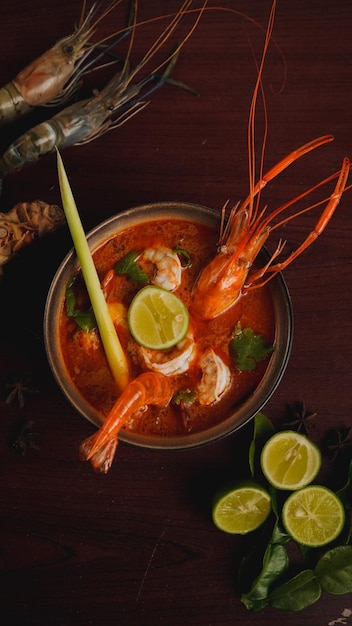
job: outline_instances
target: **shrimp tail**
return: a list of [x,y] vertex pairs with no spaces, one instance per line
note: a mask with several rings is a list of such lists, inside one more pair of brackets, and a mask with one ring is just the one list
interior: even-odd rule
[[166,406],[170,402],[172,395],[172,385],[167,377],[157,372],[144,372],[129,383],[115,403],[99,431],[82,442],[79,451],[81,460],[89,460],[96,471],[103,473],[107,473],[111,466],[117,448],[119,431],[133,414],[147,406],[152,405],[161,407]]
[[98,472],[106,474],[109,470],[112,464],[116,451],[118,443],[118,438],[108,433],[98,431],[83,441],[80,447],[80,457],[83,461],[89,459],[94,469]]

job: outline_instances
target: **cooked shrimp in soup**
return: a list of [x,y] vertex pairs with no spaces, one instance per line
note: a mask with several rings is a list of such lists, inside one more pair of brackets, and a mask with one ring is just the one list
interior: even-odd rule
[[[177,250],[182,250],[177,266],[182,266],[177,286],[173,285],[173,292],[190,309],[192,289],[201,270],[212,258],[217,248],[218,231],[207,225],[183,218],[170,220],[157,220],[129,227],[107,241],[94,252],[94,259],[110,311],[118,311],[113,317],[116,329],[128,358],[133,379],[145,372],[168,378],[172,390],[171,399],[166,406],[151,405],[135,412],[125,420],[121,428],[154,437],[181,436],[202,431],[226,418],[237,405],[241,404],[261,380],[270,360],[270,352],[253,369],[246,371],[239,370],[232,345],[237,327],[249,328],[268,345],[273,346],[275,339],[275,321],[270,287],[266,287],[249,293],[223,314],[210,321],[191,315],[187,334],[178,344],[167,350],[153,350],[137,344],[129,332],[127,317],[131,301],[143,285],[137,281],[135,275],[116,271],[123,260],[133,253],[134,262],[148,283],[153,284],[154,275],[144,271],[146,267],[142,258],[146,250],[154,250],[156,233],[162,244],[161,257],[171,259],[171,273],[176,265]],[[74,340],[82,332],[75,319],[68,316],[64,306],[61,317],[61,345],[67,368],[75,385],[88,402],[93,406],[102,421],[108,416],[119,396],[101,345],[90,351],[84,342]],[[88,309],[89,305],[82,279],[78,276],[74,284],[77,309]],[[186,254],[188,259],[187,264],[182,263]]]

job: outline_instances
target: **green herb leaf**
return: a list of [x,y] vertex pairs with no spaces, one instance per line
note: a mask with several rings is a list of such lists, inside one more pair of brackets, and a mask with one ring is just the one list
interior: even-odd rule
[[65,295],[66,311],[68,316],[71,317],[73,316],[76,308],[76,299],[73,287],[77,277],[75,276],[71,276],[67,282],[66,286]]
[[[273,543],[282,544],[288,543],[291,539],[290,535],[285,531],[283,527],[279,522],[279,519],[278,522],[275,526],[273,531],[272,540]],[[272,501],[273,508],[275,515],[278,515],[277,511],[274,510],[274,506],[273,498]]]
[[123,257],[118,261],[114,267],[115,272],[120,275],[125,275],[131,280],[135,282],[143,284],[147,284],[149,280],[147,275],[142,269],[139,265],[136,260],[140,254],[135,251],[130,251]]
[[315,573],[323,590],[330,593],[338,595],[352,592],[352,545],[338,546],[330,550],[323,555],[318,562],[315,569]]
[[194,402],[197,396],[196,391],[193,389],[188,388],[184,388],[179,390],[178,391],[173,398],[173,402],[178,405],[183,404],[190,404]]
[[254,423],[253,438],[250,444],[249,451],[249,464],[252,477],[258,473],[261,473],[260,468],[260,457],[261,451],[264,445],[274,432],[275,430],[273,425],[269,419],[262,413],[258,413],[254,419]]
[[269,484],[269,491],[271,498],[272,511],[275,516],[276,521],[274,525],[270,542],[274,544],[283,544],[288,543],[291,539],[290,535],[284,530],[281,520],[281,509],[282,503],[278,504],[278,497],[279,491]]
[[342,488],[337,491],[337,495],[339,496],[341,500],[347,508],[352,509],[352,460],[351,458],[348,468],[348,472],[347,479],[345,483]]
[[286,582],[274,589],[269,596],[269,602],[271,606],[284,610],[295,611],[300,611],[311,605],[319,600],[321,593],[321,587],[317,579],[313,570],[307,570],[301,572]]
[[279,544],[270,544],[267,547],[264,555],[262,571],[254,582],[249,592],[241,596],[241,600],[248,610],[257,611],[265,607],[268,603],[269,590],[272,585],[283,573],[287,569],[289,561],[285,547]]
[[76,277],[74,276],[68,280],[66,287],[65,294],[66,310],[68,317],[73,318],[79,327],[86,332],[89,332],[95,329],[97,326],[96,320],[91,306],[88,310],[83,310],[76,308],[76,299],[73,286],[76,279]]
[[255,335],[251,328],[242,329],[240,324],[237,324],[234,337],[230,343],[230,348],[234,352],[238,369],[241,371],[250,371],[256,368],[257,363],[265,359],[268,355],[272,353],[274,349],[273,345],[268,345],[264,338],[260,335]]
[[72,316],[75,320],[77,324],[83,331],[87,333],[95,330],[97,326],[94,314],[92,309],[88,310],[89,311],[76,310]]
[[[297,575],[297,567],[293,561],[291,571],[286,569],[290,566],[288,554],[284,546],[288,542],[293,543],[291,538],[285,530],[282,523],[282,505],[287,495],[266,483],[265,487],[270,491],[272,511],[266,523],[253,534],[239,563],[238,578],[242,593],[241,600],[248,610],[257,611],[268,605],[278,609],[293,611],[299,611],[313,604],[319,600],[322,591],[336,595],[352,593],[352,565],[351,522],[350,515],[346,516],[345,526],[336,541],[327,550],[314,548],[297,544],[302,564],[302,570]],[[263,483],[264,478],[260,465],[260,454],[265,443],[275,431],[273,424],[264,414],[259,413],[254,418],[252,439],[249,446],[248,455],[249,468],[252,479],[259,483]],[[341,481],[341,471],[339,482],[343,486],[336,492],[347,508],[352,508],[352,459],[344,459],[343,473],[345,482]],[[236,336],[233,341],[241,341],[248,330],[249,345],[255,336],[249,328],[242,331],[239,324],[236,328]],[[247,359],[247,344],[242,352],[238,350],[240,358]],[[348,446],[351,438],[348,434]]]
[[180,247],[175,247],[174,252],[179,256],[182,267],[187,268],[191,266],[192,262],[191,257],[188,251],[187,250]]

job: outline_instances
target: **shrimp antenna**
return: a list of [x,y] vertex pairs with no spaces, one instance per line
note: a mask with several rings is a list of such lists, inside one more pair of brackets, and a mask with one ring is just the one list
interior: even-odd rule
[[[276,6],[276,0],[274,0],[271,7],[262,55],[259,67],[250,108],[248,126],[248,158],[249,180],[249,206],[250,216],[253,212],[255,192],[255,118],[259,89],[263,97],[265,117],[265,130],[261,154],[260,165],[260,169],[262,173],[266,140],[267,138],[267,117],[265,99],[262,83],[262,77],[264,65],[273,29]],[[259,202],[257,199],[257,207]]]

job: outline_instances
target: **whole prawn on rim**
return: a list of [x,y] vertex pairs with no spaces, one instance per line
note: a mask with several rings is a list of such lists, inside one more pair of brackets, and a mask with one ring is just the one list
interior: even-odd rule
[[[115,74],[105,87],[91,98],[76,102],[61,111],[50,119],[40,123],[15,140],[7,149],[0,159],[0,180],[28,164],[36,162],[39,157],[56,149],[87,143],[99,137],[109,130],[116,128],[124,123],[147,105],[147,101],[142,101],[142,92],[144,98],[160,85],[167,81],[175,63],[179,52],[198,24],[207,0],[203,0],[203,4],[199,9],[195,9],[196,15],[194,22],[184,37],[171,54],[154,68],[153,72],[144,77],[137,83],[133,83],[134,79],[153,58],[175,31],[183,17],[190,9],[193,0],[184,0],[178,12],[170,17],[170,21],[134,69],[129,68],[129,54],[132,48],[136,22],[138,0],[132,0],[133,23],[119,32],[132,32],[128,54],[121,71]],[[160,74],[160,68],[167,68]]]
[[[295,161],[311,151],[333,140],[331,134],[319,137],[303,145],[286,156],[267,172],[263,174],[263,166],[264,144],[262,153],[259,182],[254,181],[255,161],[254,130],[256,106],[259,90],[263,93],[264,111],[266,112],[262,83],[262,75],[264,63],[272,32],[276,5],[274,0],[272,6],[262,56],[250,109],[248,129],[249,183],[249,194],[244,202],[233,207],[225,226],[225,206],[222,212],[222,221],[218,253],[201,272],[193,290],[191,311],[203,319],[212,319],[227,310],[247,291],[264,285],[276,274],[285,268],[316,240],[326,227],[336,208],[345,189],[351,165],[347,156],[343,161],[340,171],[328,177],[298,196],[267,214],[267,207],[261,208],[259,204],[261,191],[265,185]],[[296,217],[312,209],[326,203],[326,205],[314,228],[300,246],[280,262],[274,262],[283,250],[285,243],[280,241],[270,259],[262,268],[253,268],[253,263],[271,232]],[[337,183],[329,198],[300,210],[273,223],[288,208],[334,178],[337,178]]]
[[122,0],[113,0],[110,4],[101,14],[97,15],[100,4],[94,4],[85,16],[86,10],[86,0],[84,1],[78,26],[73,33],[61,39],[47,51],[19,72],[15,78],[0,89],[0,125],[10,123],[31,111],[36,106],[56,106],[68,100],[78,89],[81,77],[94,62],[103,55],[102,51],[93,59],[87,60],[109,37],[94,44],[88,42],[100,21],[104,19]]

